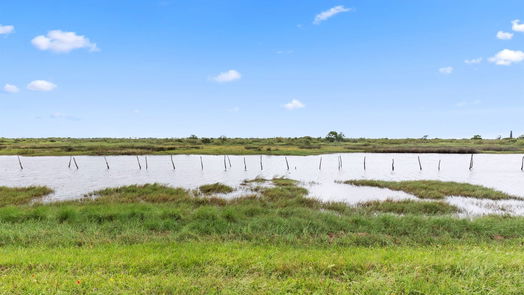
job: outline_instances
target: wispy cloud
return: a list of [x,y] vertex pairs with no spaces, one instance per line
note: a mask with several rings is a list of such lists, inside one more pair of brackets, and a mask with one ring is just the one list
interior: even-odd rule
[[483,58],[481,57],[477,58],[464,60],[466,61],[463,62],[470,65],[473,64],[480,64],[483,60]]
[[517,19],[512,21],[512,30],[518,32],[524,32],[524,24],[521,24],[519,19]]
[[524,52],[516,50],[504,49],[496,54],[496,55],[490,58],[489,57],[489,61],[496,64],[497,65],[502,65],[507,66],[524,61]]
[[17,93],[19,92],[19,88],[17,86],[10,84],[5,84],[3,88],[4,91],[8,93],[15,94],[13,93]]
[[60,119],[71,120],[75,121],[80,120],[80,118],[70,115],[59,112],[54,112],[56,113],[52,113],[49,117],[52,119]]
[[13,33],[15,28],[11,25],[0,25],[0,35],[7,35]]
[[38,91],[45,92],[54,90],[58,86],[53,83],[48,81],[42,80],[37,80],[30,82],[27,86],[28,89],[34,91]]
[[453,73],[454,69],[453,67],[449,66],[447,67],[443,67],[439,69],[439,73],[443,74],[448,75],[452,73]]
[[298,109],[306,107],[305,106],[302,102],[296,99],[292,99],[289,103],[285,104],[283,107],[289,110],[293,110]]
[[228,70],[230,71],[223,72],[214,77],[211,78],[213,81],[221,83],[226,83],[241,79],[242,76],[238,71],[234,70]]
[[338,14],[345,12],[349,12],[353,10],[354,9],[343,7],[345,6],[340,5],[331,8],[316,15],[314,19],[313,23],[318,25],[319,24],[324,21]]
[[276,54],[281,55],[289,55],[294,53],[294,50],[287,49],[289,50],[279,50],[275,51]]
[[456,104],[457,107],[463,107],[477,105],[481,103],[481,101],[479,100],[474,100],[470,101],[461,101],[457,103]]
[[42,50],[48,50],[57,53],[67,53],[71,51],[76,49],[80,49],[84,48],[90,51],[99,51],[97,45],[84,36],[78,35],[74,32],[64,32],[60,30],[53,30],[49,31],[47,35],[41,35],[36,37],[32,39],[32,43],[37,49]]
[[513,38],[514,34],[512,33],[500,31],[498,31],[496,37],[500,40],[511,40]]

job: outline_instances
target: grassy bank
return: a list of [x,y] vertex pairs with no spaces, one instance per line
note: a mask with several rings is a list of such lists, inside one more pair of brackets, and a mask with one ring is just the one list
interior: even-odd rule
[[[454,218],[455,207],[443,203],[426,201],[370,202],[353,208],[341,203],[323,203],[306,197],[307,191],[292,180],[279,178],[270,180],[258,179],[244,183],[253,187],[253,195],[230,200],[215,197],[212,191],[220,193],[231,188],[215,183],[205,189],[188,190],[157,185],[132,186],[103,190],[77,201],[50,204],[0,205],[0,294],[35,294],[48,293],[83,294],[321,294],[518,294],[524,279],[524,252],[520,249],[524,238],[524,219],[499,216],[489,216],[471,220]],[[271,185],[257,186],[268,181]]]
[[435,180],[403,181],[391,181],[369,180],[348,180],[343,183],[359,186],[366,186],[384,188],[409,193],[423,199],[442,199],[448,196],[458,196],[482,199],[498,200],[511,199],[522,199],[517,197],[495,190],[483,186],[464,183],[436,181]]
[[18,139],[0,138],[0,155],[22,155],[31,156],[54,155],[130,155],[153,154],[228,154],[249,155],[258,154],[281,155],[310,155],[330,153],[368,152],[415,153],[524,153],[524,139],[389,139],[346,139],[334,142],[321,138],[306,137],[294,138],[179,138],[165,139],[155,138],[133,139],[98,138],[85,139],[65,138],[54,138]]

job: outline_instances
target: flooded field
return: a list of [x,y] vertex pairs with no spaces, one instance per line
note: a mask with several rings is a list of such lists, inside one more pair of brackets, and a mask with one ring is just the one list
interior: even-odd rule
[[[22,157],[20,164],[16,156],[0,156],[0,186],[13,186],[45,185],[56,191],[45,200],[52,201],[80,198],[85,194],[100,189],[134,184],[159,183],[176,187],[195,188],[201,185],[218,182],[237,187],[245,180],[260,177],[264,178],[285,177],[297,180],[310,191],[310,196],[325,201],[340,201],[352,204],[372,200],[399,199],[416,199],[407,193],[368,187],[357,187],[336,182],[351,179],[406,180],[421,180],[425,179],[462,182],[481,185],[524,198],[524,173],[521,169],[522,155],[507,155],[483,154],[474,155],[473,166],[470,171],[470,155],[446,154],[355,154],[335,154],[316,156],[234,156],[185,155],[171,156],[140,156],[138,160],[136,156],[115,156],[105,157],[89,156],[81,156],[75,157],[77,168],[74,161],[70,163],[70,157]],[[524,201],[515,200],[501,201],[492,201],[464,198],[460,196],[450,196],[447,201],[463,209],[466,215],[495,214],[524,215]],[[245,188],[224,197],[234,197],[242,194]]]

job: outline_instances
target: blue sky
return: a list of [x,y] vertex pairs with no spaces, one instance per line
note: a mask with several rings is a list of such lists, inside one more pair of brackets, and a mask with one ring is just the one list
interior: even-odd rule
[[512,129],[516,135],[524,134],[524,27],[524,2],[515,0],[496,1],[412,0],[309,1],[305,0],[254,1],[248,0],[144,0],[38,1],[2,1],[0,13],[0,137],[185,137],[191,134],[207,137],[226,136],[230,137],[323,136],[330,130],[340,130],[350,137],[470,137],[476,133],[487,137],[506,136]]

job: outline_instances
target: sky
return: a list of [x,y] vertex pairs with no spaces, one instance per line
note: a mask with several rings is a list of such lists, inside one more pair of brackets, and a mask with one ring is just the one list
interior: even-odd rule
[[396,0],[191,0],[95,0],[85,1],[55,0],[4,0],[0,7],[0,137],[186,137],[192,134],[202,137],[271,137],[324,136],[331,130],[343,132],[347,137],[385,138],[420,137],[427,135],[431,138],[468,138],[478,133],[486,138],[524,134],[524,1],[520,0]]

